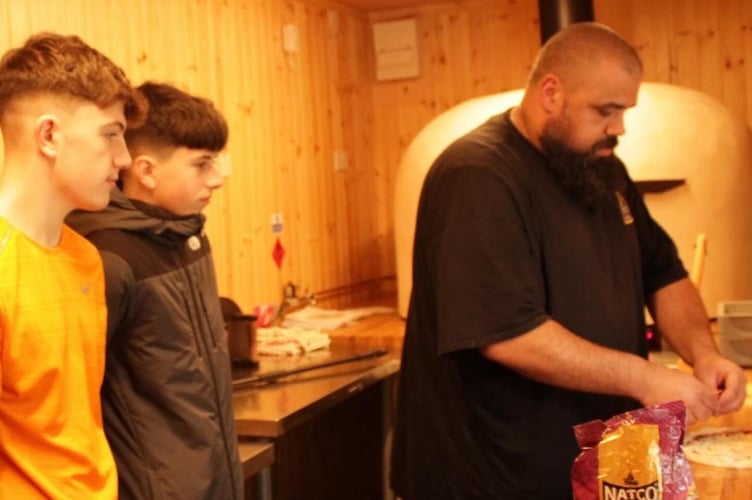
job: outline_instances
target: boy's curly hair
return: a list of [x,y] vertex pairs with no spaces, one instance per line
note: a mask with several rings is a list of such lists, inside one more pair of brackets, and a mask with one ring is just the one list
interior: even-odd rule
[[124,113],[129,125],[138,125],[145,116],[148,105],[142,95],[132,87],[123,70],[101,53],[88,45],[75,35],[66,36],[48,32],[43,32],[31,36],[23,46],[9,50],[0,60],[0,118],[13,99],[36,93],[73,97],[91,102],[101,107],[106,107],[121,101],[124,105]]

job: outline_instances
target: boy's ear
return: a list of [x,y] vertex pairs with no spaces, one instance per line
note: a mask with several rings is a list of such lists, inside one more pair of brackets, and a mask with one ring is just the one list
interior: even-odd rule
[[150,191],[154,190],[157,184],[157,180],[155,174],[157,163],[153,157],[148,155],[139,155],[132,160],[132,164],[130,168],[130,176],[134,178],[141,187]]
[[58,153],[58,144],[59,120],[55,115],[45,114],[38,117],[34,128],[36,142],[40,152],[45,156],[51,159],[56,158]]

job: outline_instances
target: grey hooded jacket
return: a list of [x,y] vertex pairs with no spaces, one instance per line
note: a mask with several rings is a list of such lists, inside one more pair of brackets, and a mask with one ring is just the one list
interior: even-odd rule
[[108,314],[108,340],[105,381],[101,390],[105,430],[116,460],[119,478],[121,500],[179,499],[230,500],[243,498],[243,481],[233,417],[230,368],[226,337],[209,242],[203,231],[204,215],[179,217],[157,207],[126,198],[119,190],[114,190],[108,207],[102,212],[75,212],[65,221],[99,248],[105,267]]

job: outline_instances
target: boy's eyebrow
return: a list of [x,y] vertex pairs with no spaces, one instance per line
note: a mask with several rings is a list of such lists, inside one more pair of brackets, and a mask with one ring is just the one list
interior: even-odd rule
[[122,132],[125,131],[126,127],[125,123],[122,122],[118,120],[115,121],[111,122],[110,122],[102,126],[102,129],[112,127],[117,127],[121,133]]
[[213,160],[215,159],[217,155],[213,153],[203,153],[193,158],[195,161],[204,160]]
[[112,121],[114,122],[105,123],[105,124],[101,126],[99,130],[105,130],[109,129],[113,127],[116,127],[118,132],[122,134],[123,133],[125,132],[125,123],[124,123],[120,121]]

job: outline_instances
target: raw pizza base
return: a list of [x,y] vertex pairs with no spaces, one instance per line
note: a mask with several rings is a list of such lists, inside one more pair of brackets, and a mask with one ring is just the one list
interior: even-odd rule
[[692,462],[713,466],[743,469],[752,469],[752,430],[725,428],[711,428],[696,431],[688,434],[685,439],[683,447],[686,458]]

